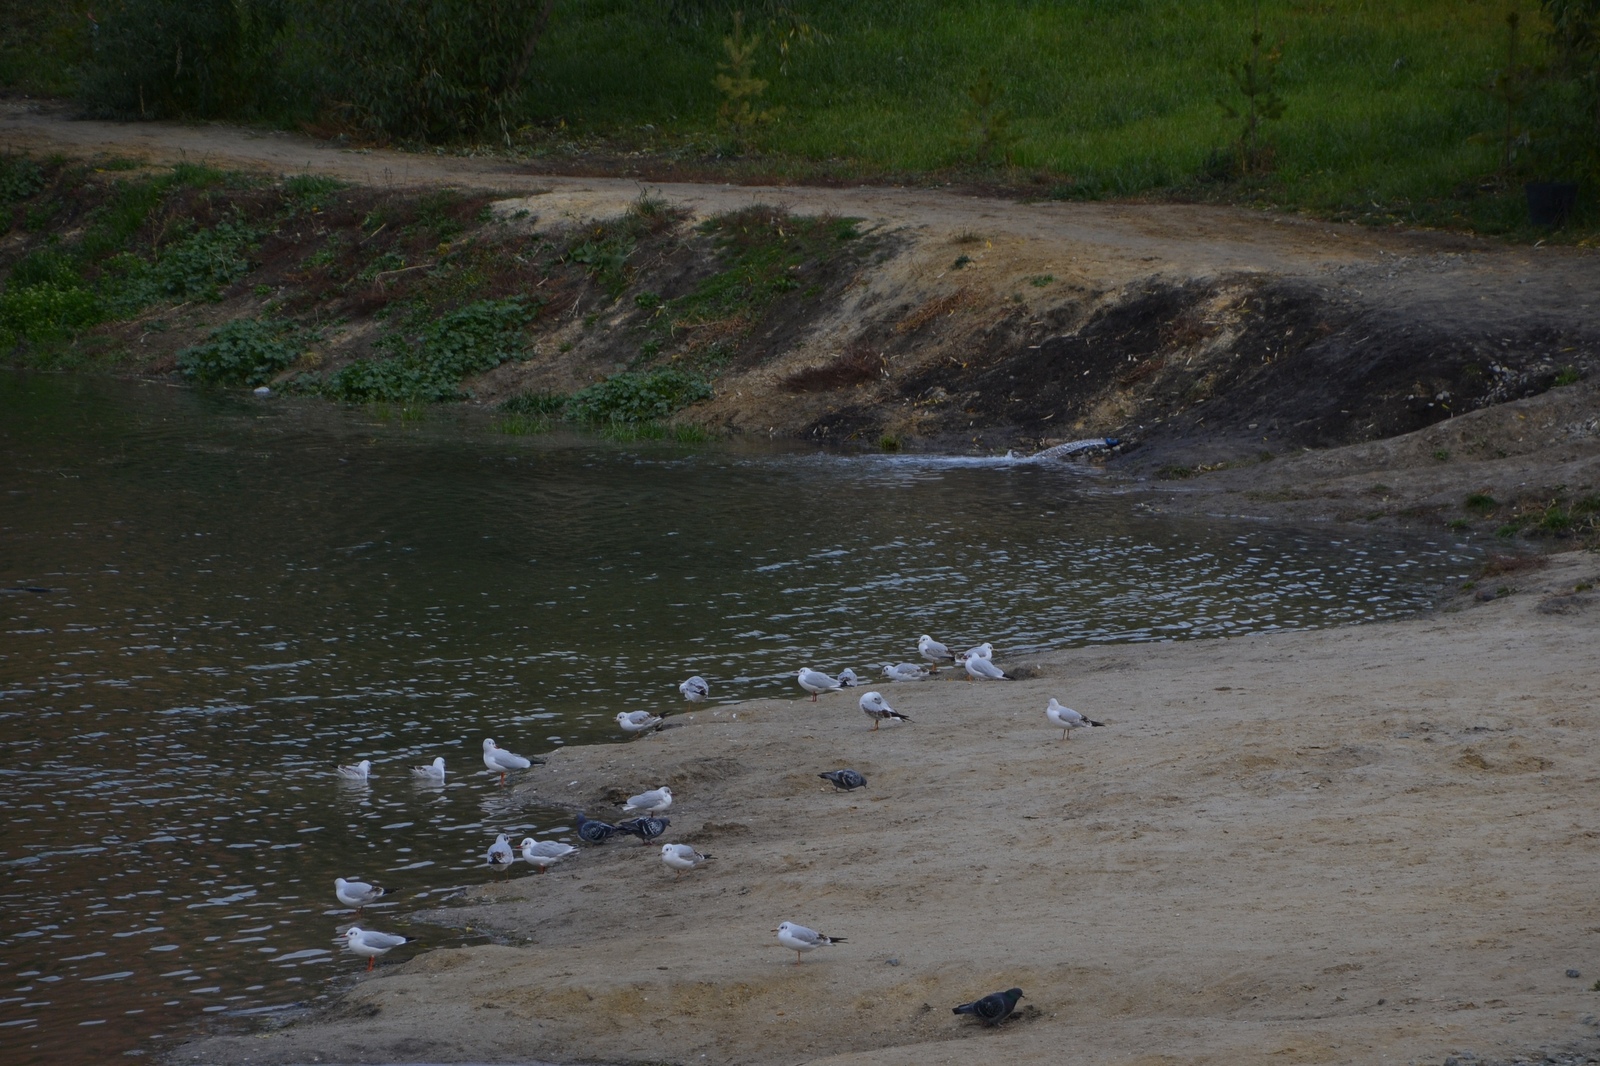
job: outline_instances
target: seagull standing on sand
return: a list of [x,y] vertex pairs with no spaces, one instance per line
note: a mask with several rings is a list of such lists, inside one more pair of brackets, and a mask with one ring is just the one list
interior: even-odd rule
[[987,659],[993,659],[993,645],[989,642],[985,642],[968,650],[961,658],[967,658],[975,655]]
[[967,656],[964,660],[965,669],[970,679],[996,680],[1000,679],[1015,680],[1012,676],[1005,673],[990,659],[973,654]]
[[403,936],[362,929],[354,925],[333,938],[335,943],[342,943],[347,950],[356,955],[366,957],[368,961],[367,971],[373,970],[376,958],[399,946],[409,942],[409,938]]
[[520,849],[522,858],[534,866],[539,874],[544,874],[549,866],[574,853],[577,849],[571,845],[554,841],[540,842],[531,837],[526,837],[521,843]]
[[642,817],[617,823],[615,827],[618,831],[638,837],[642,844],[647,844],[664,833],[670,825],[670,818]]
[[846,938],[826,936],[818,931],[786,920],[776,930],[780,943],[786,947],[797,952],[797,966],[803,961],[803,953],[825,946],[846,942]]
[[939,665],[946,661],[954,662],[957,658],[946,645],[934,640],[929,635],[923,634],[918,641],[918,649],[923,658],[934,664],[933,669],[935,673]]
[[705,678],[695,674],[679,684],[679,690],[688,702],[699,702],[705,700],[709,693],[709,685]]
[[492,868],[509,870],[515,859],[515,855],[507,838],[504,834],[499,834],[495,842],[489,847],[486,856],[486,861]]
[[580,839],[586,842],[598,844],[606,842],[610,837],[620,831],[617,826],[598,820],[589,819],[580,811],[576,819],[576,828]]
[[882,673],[885,678],[896,682],[909,681],[919,681],[925,679],[929,672],[919,665],[908,663],[884,664]]
[[1052,724],[1063,729],[1063,741],[1067,738],[1068,730],[1085,727],[1100,727],[1104,724],[1090,719],[1074,710],[1064,707],[1053,697],[1049,699],[1045,715]]
[[873,731],[878,730],[880,723],[886,720],[896,720],[911,723],[911,719],[893,710],[887,703],[884,697],[878,691],[869,691],[860,697],[859,704],[862,711],[873,720]]
[[856,673],[850,668],[846,668],[838,674],[837,679],[842,688],[854,687],[860,683],[860,679]]
[[528,769],[534,761],[542,763],[544,760],[531,760],[498,747],[494,739],[485,739],[483,743],[483,760],[486,767],[490,772],[499,772],[502,785],[505,781],[508,771]]
[[672,806],[673,800],[670,788],[663,786],[631,797],[622,808],[623,812],[639,811],[651,815],[663,813]]
[[412,775],[420,780],[430,783],[442,784],[445,779],[445,766],[443,757],[436,757],[431,765],[426,766],[412,767]]
[[682,873],[692,870],[714,857],[709,855],[700,853],[689,844],[662,844],[661,855],[662,861],[675,871],[675,879],[680,878]]
[[1025,996],[1020,988],[1012,988],[1006,991],[992,994],[975,1001],[954,1007],[953,1014],[972,1014],[991,1027],[997,1025],[1014,1011],[1017,1001]]
[[341,878],[335,878],[335,893],[338,900],[346,906],[356,908],[358,912],[367,904],[375,901],[385,894],[385,889],[368,883]]
[[839,790],[850,791],[867,786],[867,779],[857,771],[847,768],[820,773],[818,776],[829,781]]
[[363,784],[368,782],[372,761],[364,759],[354,765],[337,765],[337,772],[340,777],[345,780]]
[[640,734],[655,729],[662,724],[663,718],[654,715],[647,711],[637,710],[629,712],[619,712],[616,717],[619,726],[624,732],[632,734]]
[[797,673],[797,680],[800,687],[811,694],[813,702],[817,702],[818,693],[837,691],[842,687],[839,681],[822,672],[807,667],[800,669]]

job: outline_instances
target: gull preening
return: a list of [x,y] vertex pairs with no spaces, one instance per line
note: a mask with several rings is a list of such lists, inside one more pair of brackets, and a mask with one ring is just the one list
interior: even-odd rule
[[841,688],[847,688],[856,686],[860,683],[860,679],[856,673],[850,668],[846,668],[837,675],[837,679]]
[[1046,716],[1052,724],[1063,729],[1063,741],[1067,738],[1068,730],[1085,727],[1102,727],[1103,723],[1092,720],[1072,709],[1063,706],[1052,696],[1046,708]]
[[342,779],[363,784],[368,782],[372,761],[364,759],[357,763],[350,765],[337,765],[337,773]]
[[867,779],[854,769],[845,768],[837,770],[819,773],[818,776],[831,782],[837,790],[849,791],[867,786]]
[[830,937],[816,930],[785,920],[776,930],[780,943],[786,947],[797,952],[797,966],[801,963],[804,953],[820,947],[846,942],[846,938],[836,936]]
[[1020,988],[1012,988],[1006,991],[992,994],[975,1001],[954,1007],[953,1014],[971,1014],[990,1026],[997,1025],[1013,1012],[1017,1001],[1025,996]]
[[500,748],[493,739],[484,739],[483,744],[483,760],[486,767],[490,772],[499,772],[502,785],[505,781],[508,771],[529,769],[534,761],[543,762],[543,760],[532,760]]
[[443,757],[436,757],[431,765],[414,767],[412,769],[413,776],[425,782],[442,784],[445,779],[445,765]]
[[487,851],[486,860],[491,867],[499,869],[509,869],[514,862],[516,857],[507,838],[504,834],[500,834]]
[[965,652],[962,658],[977,656],[987,659],[993,659],[993,645],[989,642],[985,642],[972,648]]
[[890,664],[885,663],[881,673],[887,679],[898,682],[925,680],[928,676],[928,671],[919,665],[910,663]]
[[970,679],[996,680],[1000,679],[1015,680],[1012,676],[1005,673],[990,659],[975,654],[967,656],[964,660],[965,669]]
[[350,880],[341,877],[335,879],[335,893],[338,901],[346,906],[356,908],[358,912],[367,904],[373,902],[385,894],[385,889],[365,882]]
[[580,811],[576,818],[576,827],[579,838],[584,841],[591,843],[603,843],[620,831],[617,826],[598,820],[589,819]]
[[873,730],[877,731],[881,722],[888,720],[896,720],[911,723],[911,719],[893,710],[888,704],[882,694],[876,691],[869,691],[860,697],[859,704],[862,711],[873,720]]
[[522,840],[520,847],[521,857],[534,866],[539,874],[544,874],[549,866],[574,853],[577,849],[571,845],[554,841],[537,841],[531,837],[527,837]]
[[641,709],[629,712],[619,712],[616,717],[618,725],[625,733],[638,734],[650,731],[660,726],[664,719]]
[[812,695],[812,702],[816,702],[819,693],[837,691],[842,687],[838,680],[820,671],[805,667],[797,671],[797,680],[800,687]]
[[366,957],[368,961],[367,970],[372,970],[375,964],[376,958],[399,946],[409,942],[410,938],[394,934],[389,934],[371,930],[365,930],[353,925],[333,938],[336,943],[342,943],[347,950],[356,955]]
[[642,844],[647,844],[664,833],[671,823],[669,818],[641,817],[617,823],[614,828],[621,832],[638,837]]
[[689,844],[662,844],[661,855],[662,861],[675,871],[675,878],[681,878],[682,873],[690,871],[714,857],[700,853]]
[[623,812],[638,811],[653,815],[662,813],[672,806],[673,798],[670,788],[663,786],[657,789],[651,790],[632,796],[622,808]]
[[934,664],[934,671],[945,661],[954,662],[957,658],[946,645],[934,640],[929,635],[923,634],[918,641],[918,649],[923,658]]
[[705,678],[695,674],[679,684],[679,690],[686,700],[690,702],[699,702],[705,700],[709,693],[709,685]]

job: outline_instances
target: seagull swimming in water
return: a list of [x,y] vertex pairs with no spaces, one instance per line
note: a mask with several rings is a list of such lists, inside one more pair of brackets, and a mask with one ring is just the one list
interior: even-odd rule
[[946,645],[934,640],[929,635],[923,634],[918,641],[918,649],[923,658],[932,663],[935,673],[940,664],[946,661],[954,662],[957,658]]
[[1020,988],[1012,988],[1006,991],[992,994],[975,1001],[954,1007],[953,1014],[972,1014],[991,1027],[997,1025],[1014,1011],[1017,1001],[1025,996]]
[[580,811],[576,819],[576,828],[580,839],[589,843],[603,843],[621,830],[616,826],[599,820],[589,819]]
[[1085,727],[1101,727],[1104,723],[1092,720],[1072,709],[1064,707],[1053,697],[1049,699],[1045,715],[1052,724],[1063,729],[1063,740],[1067,738],[1068,730]]
[[365,882],[350,880],[341,877],[335,879],[335,894],[340,903],[357,909],[358,913],[367,904],[374,902],[385,894],[385,889]]
[[528,769],[534,762],[544,763],[542,759],[529,759],[500,748],[493,739],[485,739],[483,743],[483,761],[488,771],[500,773],[501,784],[505,783],[507,771]]
[[690,702],[699,702],[705,700],[709,693],[709,685],[705,678],[695,674],[679,684],[679,690],[686,700]]
[[800,687],[811,694],[812,702],[817,702],[818,693],[837,691],[842,687],[839,681],[820,671],[805,666],[797,672],[797,680]]
[[632,734],[641,734],[660,727],[664,719],[642,709],[629,712],[619,712],[616,717],[618,725],[624,732]]
[[820,947],[847,942],[845,937],[830,937],[816,930],[785,920],[776,930],[780,943],[786,947],[797,952],[797,966],[802,962],[802,954]]
[[663,786],[631,797],[622,808],[623,812],[639,811],[652,815],[663,813],[672,806],[673,798],[670,788]]
[[364,759],[357,763],[350,765],[337,765],[337,772],[340,777],[345,780],[364,784],[368,782],[372,761]]
[[1005,673],[990,659],[975,655],[969,655],[964,660],[965,669],[970,679],[999,680],[997,679],[1016,680],[1010,675]]
[[869,691],[860,697],[859,704],[862,711],[873,720],[873,731],[878,730],[880,723],[886,720],[896,720],[911,723],[911,719],[893,710],[882,695],[876,691]]
[[507,838],[504,834],[499,834],[495,842],[489,848],[486,855],[486,861],[492,868],[509,870],[516,857]]
[[819,773],[818,776],[831,782],[837,790],[850,791],[867,786],[867,779],[854,769],[845,768],[837,770]]
[[691,871],[714,856],[700,853],[689,844],[662,844],[661,855],[662,861],[675,871],[675,879],[680,878],[683,872]]
[[890,664],[885,663],[881,674],[889,680],[898,682],[909,681],[919,681],[928,678],[928,671],[919,665],[910,663]]
[[540,842],[531,837],[522,839],[520,847],[521,858],[535,866],[538,873],[544,874],[548,867],[577,851],[575,847],[564,843],[553,841]]
[[430,783],[442,784],[445,779],[445,766],[443,757],[436,757],[431,765],[414,767],[412,769],[413,776],[418,779]]
[[373,970],[376,958],[401,945],[410,942],[410,938],[398,935],[363,929],[353,925],[333,938],[336,943],[342,943],[347,950],[356,955],[366,957],[368,961],[367,971]]

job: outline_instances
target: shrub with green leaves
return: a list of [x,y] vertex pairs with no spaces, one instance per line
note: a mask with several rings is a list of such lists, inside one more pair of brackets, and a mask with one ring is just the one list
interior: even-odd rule
[[0,207],[5,207],[28,198],[43,188],[45,181],[41,168],[27,157],[8,154],[0,155]]
[[242,319],[231,322],[213,331],[204,343],[179,351],[178,369],[189,380],[211,385],[256,386],[265,384],[295,362],[304,348],[295,338],[293,324],[269,319]]
[[711,397],[713,392],[709,383],[699,376],[679,368],[669,367],[647,372],[623,372],[576,393],[567,403],[568,416],[577,421],[596,423],[641,423],[664,418],[683,408]]
[[10,347],[23,338],[36,342],[61,338],[98,322],[102,316],[102,307],[95,294],[81,287],[60,288],[47,283],[23,288],[12,287],[0,294],[0,346]]

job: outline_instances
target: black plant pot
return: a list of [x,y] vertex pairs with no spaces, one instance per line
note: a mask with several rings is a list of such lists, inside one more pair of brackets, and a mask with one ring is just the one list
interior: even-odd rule
[[1524,185],[1531,223],[1535,225],[1558,227],[1564,224],[1575,206],[1578,184],[1569,182],[1531,182]]

